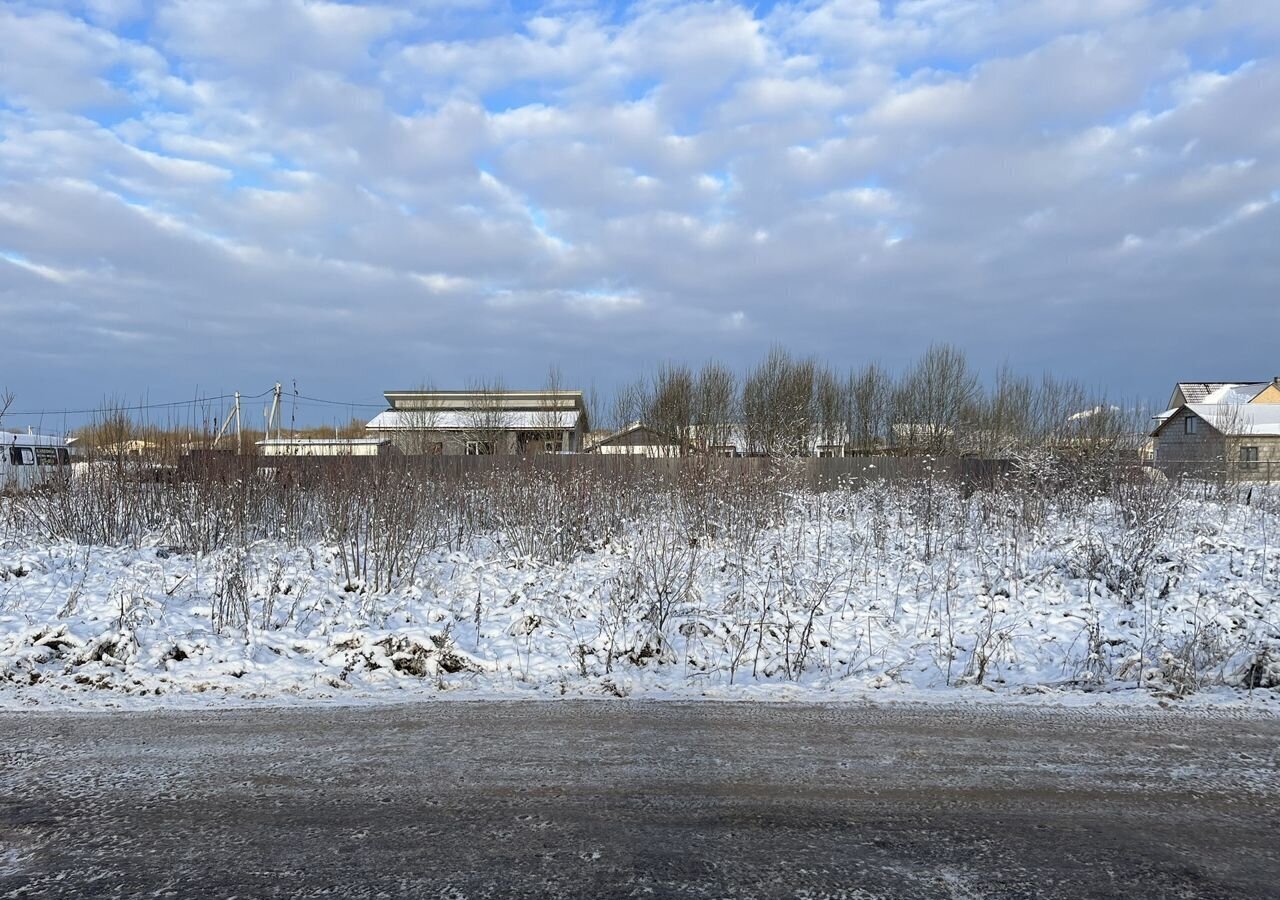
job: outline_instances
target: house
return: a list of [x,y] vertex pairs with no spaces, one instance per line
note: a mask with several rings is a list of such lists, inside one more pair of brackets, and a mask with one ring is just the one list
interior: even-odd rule
[[411,455],[500,455],[554,452],[581,452],[589,425],[583,392],[566,390],[512,391],[496,390],[442,391],[417,390],[384,392],[389,407],[366,424],[368,437],[390,440],[399,451]]
[[[827,457],[841,457],[852,455],[851,446],[844,438],[843,427],[826,436],[813,430],[803,442],[776,437],[771,442],[758,437],[752,442],[748,427],[740,424],[694,425],[688,427],[685,441],[637,421],[617,431],[603,436],[589,444],[587,452],[638,455],[654,458],[666,458],[684,455],[696,455],[723,458],[737,458],[754,456]],[[785,448],[770,454],[763,447],[769,443]]]
[[1280,404],[1280,376],[1277,376],[1249,401],[1250,404],[1257,405],[1275,405]]
[[104,445],[99,449],[102,454],[113,457],[147,455],[158,451],[162,448],[158,442],[136,439],[131,439]]
[[938,449],[948,447],[957,441],[955,429],[949,426],[924,423],[899,422],[891,423],[889,431],[892,447],[898,452],[905,452],[915,449]]
[[674,458],[687,454],[690,448],[675,438],[664,434],[637,421],[617,431],[599,438],[586,447],[586,452],[604,455],[621,455],[640,456],[650,458]]
[[708,456],[723,458],[736,458],[748,455],[748,443],[745,426],[733,423],[692,425],[690,431],[690,445],[695,451]]
[[1175,388],[1172,400],[1183,400],[1155,417],[1156,424],[1151,433],[1156,465],[1168,470],[1220,472],[1251,480],[1280,481],[1280,376],[1270,382],[1210,383],[1181,383]]
[[276,457],[375,457],[391,455],[394,451],[391,440],[376,438],[327,438],[313,439],[291,438],[277,438],[257,441],[256,445],[261,456]]

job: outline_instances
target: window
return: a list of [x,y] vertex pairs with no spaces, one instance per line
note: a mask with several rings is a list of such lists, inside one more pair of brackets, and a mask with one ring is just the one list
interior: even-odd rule
[[492,455],[494,452],[494,446],[492,441],[467,441],[466,446],[466,455]]
[[1256,446],[1242,446],[1239,450],[1239,457],[1240,467],[1243,469],[1256,470],[1259,466],[1259,448]]
[[15,447],[10,447],[10,462],[15,465],[35,465],[35,458],[33,449],[28,447]]
[[1184,434],[1191,435],[1197,434],[1198,419],[1193,414],[1188,414],[1184,419]]
[[721,445],[717,446],[713,446],[708,449],[708,453],[713,456],[728,458],[733,458],[737,456],[736,448],[731,445]]
[[549,453],[558,453],[563,451],[563,441],[559,440],[544,440],[543,451]]
[[816,456],[820,458],[835,458],[844,456],[844,448],[840,445],[822,445],[817,447]]
[[42,446],[34,449],[37,465],[46,466],[54,466],[58,465],[59,461],[57,450],[59,448]]

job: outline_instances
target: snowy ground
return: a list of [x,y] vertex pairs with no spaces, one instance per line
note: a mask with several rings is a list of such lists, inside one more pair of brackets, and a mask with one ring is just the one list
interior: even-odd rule
[[1109,499],[1058,509],[1029,525],[1015,499],[944,491],[904,492],[883,487],[794,497],[778,521],[747,533],[693,535],[675,516],[656,515],[567,555],[518,553],[530,545],[501,530],[426,551],[377,590],[350,574],[333,542],[265,539],[200,555],[172,546],[161,531],[132,547],[91,546],[41,537],[37,528],[11,527],[0,546],[0,705],[10,708],[400,701],[408,697],[689,697],[836,700],[862,697],[1071,703],[1194,703],[1280,707],[1280,515],[1268,503],[1198,499],[1191,491],[1125,506]]

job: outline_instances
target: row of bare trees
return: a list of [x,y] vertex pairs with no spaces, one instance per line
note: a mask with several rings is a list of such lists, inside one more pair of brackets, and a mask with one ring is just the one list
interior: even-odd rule
[[986,386],[961,350],[949,344],[932,345],[915,364],[897,376],[875,362],[843,373],[811,357],[797,357],[777,346],[742,376],[715,360],[696,370],[684,364],[664,364],[652,375],[620,386],[610,416],[615,428],[639,422],[691,449],[730,445],[751,455],[802,456],[818,453],[878,452],[886,448],[940,452],[996,453],[1050,446],[1131,449],[1147,425],[1147,413],[1137,404],[1120,405],[1078,383],[1049,376],[1033,379],[1004,366]]
[[[663,363],[653,374],[619,386],[608,415],[601,415],[593,396],[587,398],[591,422],[621,428],[638,421],[673,441],[679,452],[725,448],[755,456],[799,456],[881,452],[887,449],[941,453],[1007,454],[1042,447],[1132,449],[1148,424],[1147,413],[1135,403],[1121,404],[1076,382],[1047,375],[1036,379],[1003,367],[985,382],[960,349],[948,344],[935,344],[903,372],[894,373],[875,362],[843,372],[813,357],[796,356],[778,345],[742,374],[714,360],[697,369],[683,363]],[[403,448],[411,455],[441,453],[446,440],[464,442],[468,453],[484,454],[519,449],[502,446],[511,436],[511,416],[501,380],[472,382],[466,408],[454,408],[446,394],[421,387],[411,407],[400,410]],[[122,407],[79,431],[81,448],[168,447],[177,454],[206,443],[218,426],[216,417],[205,422],[207,434],[139,425]],[[525,432],[546,437],[546,447],[554,450],[563,426],[554,403]],[[365,434],[362,421],[354,420],[339,428],[303,431],[290,424],[290,434],[300,437]],[[564,391],[561,373],[552,367],[543,390],[554,396]],[[251,452],[258,434],[249,431],[239,445]]]

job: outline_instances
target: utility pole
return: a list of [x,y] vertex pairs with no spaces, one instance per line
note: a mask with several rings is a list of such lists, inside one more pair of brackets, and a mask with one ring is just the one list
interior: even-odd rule
[[282,392],[282,384],[277,382],[274,386],[273,393],[273,399],[270,411],[267,416],[266,429],[266,438],[271,439],[271,428],[274,421],[276,428],[276,438],[280,437],[281,426],[279,418],[280,414],[280,407]]
[[240,394],[237,390],[234,394],[234,402],[231,410],[224,420],[213,441],[213,446],[215,450],[234,418],[237,440],[237,454],[243,454],[243,441],[241,417]]

